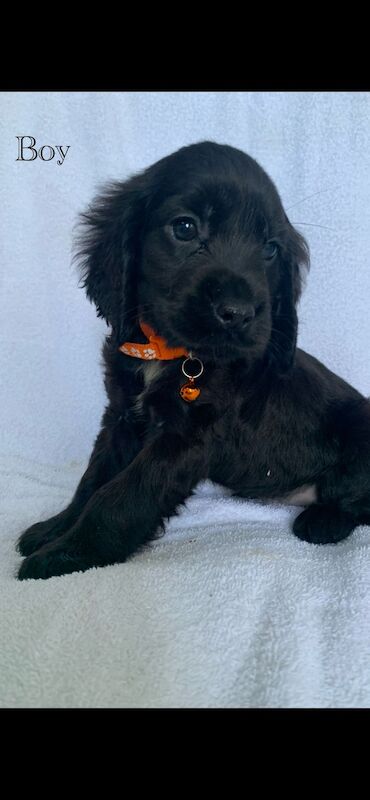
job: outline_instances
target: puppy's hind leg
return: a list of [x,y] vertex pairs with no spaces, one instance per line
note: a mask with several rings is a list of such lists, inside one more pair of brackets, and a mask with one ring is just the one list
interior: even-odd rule
[[336,543],[349,536],[358,523],[356,517],[344,511],[337,506],[315,504],[308,507],[298,515],[293,524],[293,531],[298,538],[311,543],[320,544]]
[[370,403],[362,397],[360,401],[352,402],[336,413],[334,432],[339,443],[339,459],[337,464],[327,470],[317,482],[318,502],[304,510],[294,521],[293,531],[299,538],[310,542],[324,544],[338,542],[345,538],[360,524],[370,524]]

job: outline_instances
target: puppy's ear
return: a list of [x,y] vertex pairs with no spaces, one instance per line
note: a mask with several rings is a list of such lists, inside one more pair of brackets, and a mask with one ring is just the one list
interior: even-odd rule
[[272,330],[269,349],[271,357],[275,363],[280,374],[286,373],[293,365],[297,339],[298,321],[296,307],[302,291],[303,271],[309,268],[309,249],[304,237],[296,231],[285,215],[286,227],[284,232],[282,249],[280,256],[280,281],[272,305]]
[[144,224],[146,202],[148,195],[148,182],[144,174],[136,176],[125,182],[116,182],[108,185],[102,193],[97,196],[85,213],[81,215],[82,232],[78,236],[76,257],[79,263],[82,285],[86,290],[87,296],[96,305],[98,316],[103,317],[111,327],[114,334],[120,342],[128,338],[131,329],[137,317],[137,266],[140,255],[140,235]]

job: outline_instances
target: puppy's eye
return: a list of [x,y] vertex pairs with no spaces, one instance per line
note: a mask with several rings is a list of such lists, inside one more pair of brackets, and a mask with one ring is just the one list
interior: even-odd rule
[[267,241],[264,246],[262,251],[263,255],[263,258],[268,261],[272,260],[276,254],[278,250],[277,244],[273,241]]
[[188,217],[184,217],[174,220],[172,223],[173,232],[176,239],[183,241],[189,241],[195,238],[198,234],[197,226],[195,222],[192,218]]

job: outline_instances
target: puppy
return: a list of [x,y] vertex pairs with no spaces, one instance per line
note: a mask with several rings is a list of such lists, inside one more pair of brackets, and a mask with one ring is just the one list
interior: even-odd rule
[[308,245],[289,222],[274,184],[255,160],[235,148],[206,141],[183,148],[125,182],[116,182],[97,198],[83,218],[78,257],[86,294],[111,328],[103,349],[108,403],[90,460],[69,507],[49,520],[37,523],[24,532],[17,545],[24,558],[19,571],[19,579],[43,578],[124,561],[158,533],[202,479],[211,479],[245,498],[283,498],[309,504],[294,520],[293,531],[303,541],[332,544],[346,538],[359,523],[370,524],[370,401],[310,355],[296,348],[297,312],[304,270],[308,265]]

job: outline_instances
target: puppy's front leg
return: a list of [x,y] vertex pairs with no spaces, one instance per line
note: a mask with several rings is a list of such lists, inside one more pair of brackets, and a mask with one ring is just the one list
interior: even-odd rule
[[89,501],[76,524],[56,541],[46,545],[24,560],[18,574],[19,579],[44,578],[125,561],[132,554],[153,537],[166,518],[172,516],[178,505],[185,501],[198,481],[206,476],[205,449],[201,438],[189,442],[178,434],[163,434],[143,449],[126,469],[96,492]]
[[[67,507],[62,511],[50,518],[32,525],[23,532],[18,541],[18,549],[23,556],[28,556],[55,540],[71,529],[75,525],[88,501],[100,487],[107,483],[119,472],[118,461],[121,470],[132,461],[135,456],[140,450],[140,441],[135,433],[124,421],[118,425],[116,434],[109,432],[107,428],[103,427],[97,438],[86,470],[79,483],[73,498]],[[115,455],[114,450],[119,446],[119,460]]]

